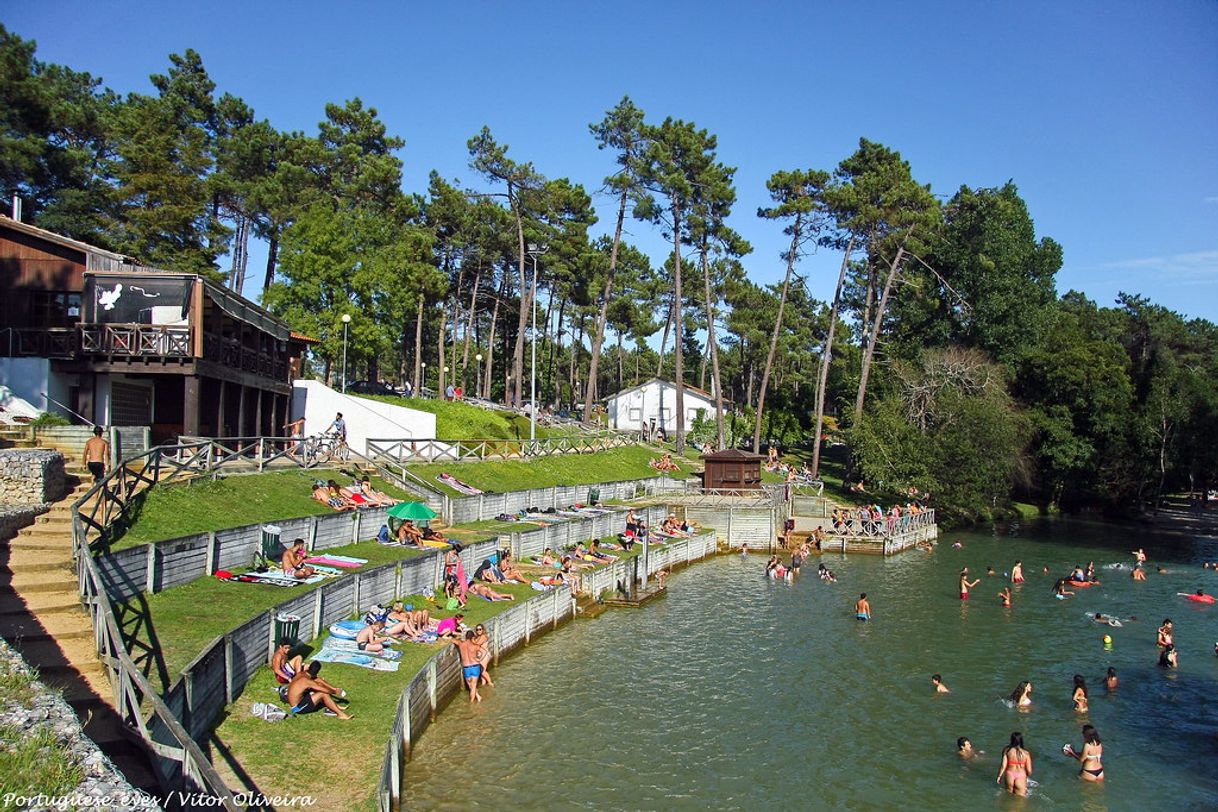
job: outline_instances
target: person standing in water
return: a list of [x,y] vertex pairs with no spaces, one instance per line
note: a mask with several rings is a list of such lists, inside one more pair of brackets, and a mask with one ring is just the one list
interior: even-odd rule
[[1157,646],[1161,648],[1166,648],[1173,645],[1173,624],[1170,618],[1165,618],[1157,633]]
[[1032,706],[1031,694],[1033,685],[1028,681],[1021,681],[1011,695],[1010,700],[1015,707],[1023,708]]
[[1106,690],[1111,691],[1118,689],[1119,681],[1115,668],[1111,667],[1108,667],[1105,679],[1105,684]]
[[999,775],[995,782],[1005,785],[1008,792],[1015,795],[1026,796],[1028,788],[1028,780],[1032,772],[1032,756],[1025,748],[1021,732],[1012,732],[1009,745],[1003,749]]
[[963,567],[960,573],[960,600],[965,601],[969,600],[969,589],[980,583],[979,579],[969,582],[968,577],[969,571],[967,567]]
[[1099,736],[1094,726],[1087,724],[1082,727],[1083,744],[1080,750],[1076,750],[1070,745],[1066,745],[1063,749],[1064,753],[1080,761],[1081,765],[1079,776],[1083,781],[1096,782],[1104,780],[1104,769],[1102,763],[1103,747]]
[[943,683],[941,675],[936,673],[932,677],[932,684],[934,685],[936,693],[943,694],[951,693],[947,686]]
[[1013,584],[1019,584],[1024,583],[1024,579],[1022,561],[1018,559],[1014,564],[1011,571],[1011,580]]
[[1076,713],[1086,713],[1088,710],[1088,695],[1083,675],[1075,674],[1073,678],[1074,688],[1073,687],[1072,699]]
[[857,620],[866,622],[870,620],[870,608],[866,593],[862,593],[855,607]]

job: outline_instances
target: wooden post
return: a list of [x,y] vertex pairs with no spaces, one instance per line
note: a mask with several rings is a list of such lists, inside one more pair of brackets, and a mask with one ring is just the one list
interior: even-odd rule
[[434,722],[438,705],[437,696],[437,671],[436,658],[434,657],[428,661],[427,678],[430,706],[430,720]]
[[496,618],[493,634],[494,664],[498,667],[500,658],[500,654],[502,646],[502,635],[501,630],[502,624],[499,618]]
[[552,629],[557,629],[559,619],[558,610],[558,589],[552,590],[553,598],[552,603],[554,604],[552,609],[553,619]]
[[311,521],[306,546],[307,550],[312,551],[314,550],[316,539],[319,519],[317,517],[313,517]]
[[236,436],[241,437],[246,435],[245,429],[247,420],[247,387],[239,384],[238,418]]
[[[642,566],[642,570],[640,582],[641,588],[645,590],[647,586],[649,566],[650,552],[649,532],[643,537]],[[650,523],[648,530],[650,530]]]
[[200,385],[200,378],[196,375],[189,375],[184,377],[183,429],[183,433],[190,436],[199,436]]
[[314,613],[312,628],[312,639],[316,639],[320,634],[322,626],[323,596],[324,590],[318,588],[314,593]]
[[217,424],[214,430],[215,436],[220,437],[226,436],[225,431],[226,416],[227,384],[226,380],[220,380],[219,385],[219,395],[217,415]]
[[215,573],[217,569],[218,547],[217,548],[216,533],[213,531],[208,531],[207,535],[208,537],[206,554],[205,575],[211,575]]
[[224,638],[225,678],[225,689],[226,705],[232,703],[234,696],[233,673],[233,647],[231,634],[227,634]]
[[402,566],[400,561],[395,568],[394,591],[394,595],[395,599],[402,595]]
[[415,683],[411,683],[408,691],[404,697],[403,720],[403,748],[405,760],[409,760],[411,756],[412,744],[412,718],[413,696],[413,688]]
[[351,543],[355,544],[359,542],[360,538],[362,518],[362,514],[359,510],[354,512],[354,513]]
[[357,615],[361,610],[361,594],[362,578],[360,574],[356,573],[354,576],[353,581],[354,608]]
[[155,594],[155,569],[156,547],[155,543],[147,544],[145,593],[150,594]]

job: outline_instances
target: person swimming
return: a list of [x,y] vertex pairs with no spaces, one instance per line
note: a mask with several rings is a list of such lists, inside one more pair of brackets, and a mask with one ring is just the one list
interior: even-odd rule
[[931,680],[936,692],[942,694],[950,693],[950,689],[943,683],[941,675],[937,673],[932,676]]
[[1115,668],[1108,666],[1105,678],[1105,686],[1108,691],[1116,690],[1119,684],[1118,677]]
[[1075,674],[1073,677],[1074,689],[1073,687],[1072,699],[1076,713],[1086,713],[1088,710],[1088,695],[1083,675]]
[[1004,608],[1011,608],[1011,592],[1009,588],[1005,588],[997,595],[1000,599],[1001,603]]
[[1165,668],[1173,669],[1178,667],[1178,657],[1177,652],[1173,644],[1168,644],[1160,654],[1158,665]]
[[1011,703],[1016,707],[1030,707],[1032,703],[1031,695],[1033,687],[1029,681],[1021,681],[1017,686],[1010,696]]
[[957,739],[957,755],[961,758],[967,760],[977,757],[981,752],[974,749],[971,741],[966,737],[961,737]]

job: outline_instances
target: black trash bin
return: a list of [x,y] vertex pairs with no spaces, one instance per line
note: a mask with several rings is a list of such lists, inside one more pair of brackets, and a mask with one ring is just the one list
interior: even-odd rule
[[282,640],[287,639],[294,647],[299,641],[299,630],[301,619],[299,616],[282,613],[278,613],[275,618],[275,642],[277,646]]
[[588,494],[588,500],[589,504],[594,506],[599,504],[600,500],[600,492],[599,488],[590,488]]

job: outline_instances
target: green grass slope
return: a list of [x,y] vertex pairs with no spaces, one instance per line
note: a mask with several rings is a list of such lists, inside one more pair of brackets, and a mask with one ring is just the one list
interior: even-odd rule
[[[436,414],[436,439],[527,439],[529,435],[529,418],[522,415],[483,408],[463,402],[450,402],[436,399],[406,398],[387,396],[360,395],[360,397]],[[576,433],[577,429],[565,427],[548,427],[538,424],[536,428],[536,436],[540,438],[563,436]]]

